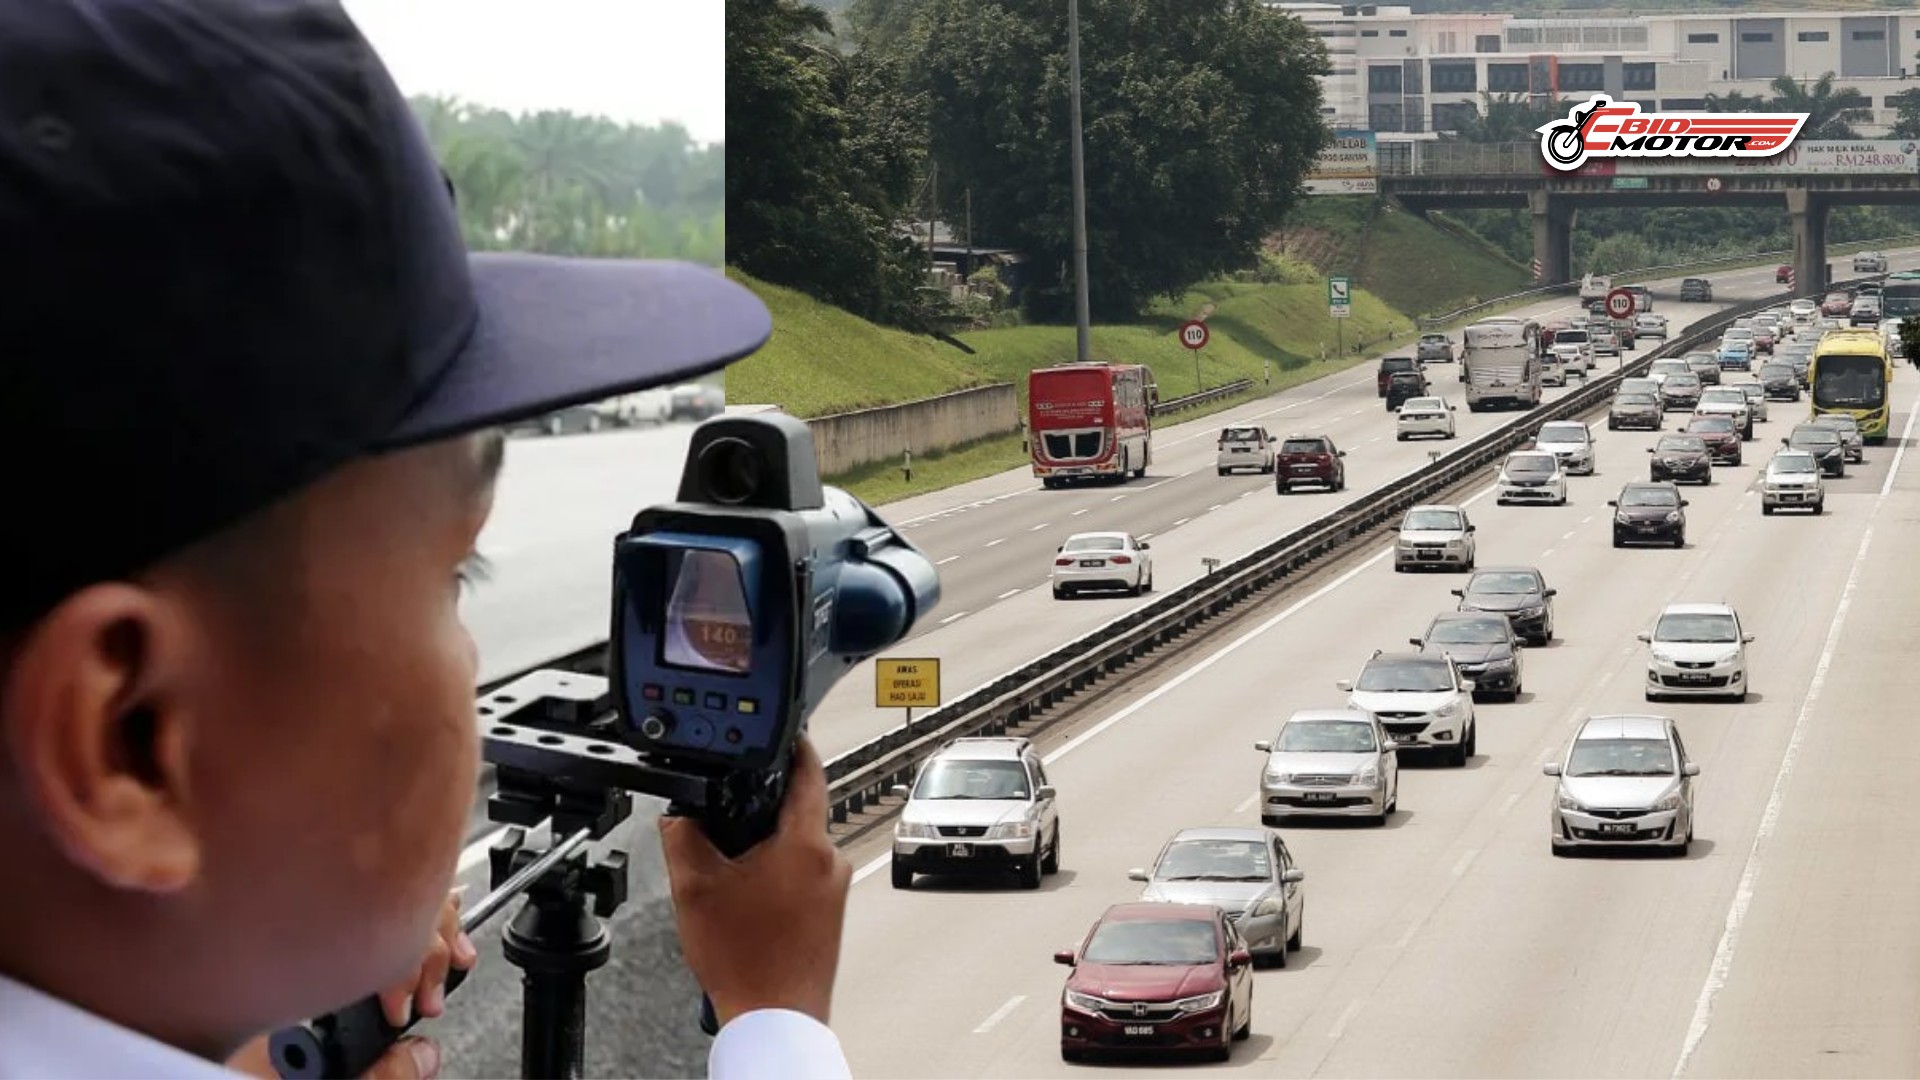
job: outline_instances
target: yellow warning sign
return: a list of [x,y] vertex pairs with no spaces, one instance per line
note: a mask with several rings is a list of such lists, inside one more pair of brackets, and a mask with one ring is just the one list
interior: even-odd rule
[[934,708],[940,706],[940,661],[936,659],[915,659],[881,658],[875,660],[876,680],[876,708]]

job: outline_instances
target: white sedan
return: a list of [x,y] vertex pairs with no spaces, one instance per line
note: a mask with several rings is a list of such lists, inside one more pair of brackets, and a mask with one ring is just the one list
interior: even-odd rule
[[1665,314],[1645,313],[1634,317],[1634,332],[1636,337],[1653,337],[1664,341],[1668,336],[1668,322]]
[[1051,572],[1052,594],[1057,600],[1082,590],[1124,590],[1127,594],[1137,596],[1153,589],[1153,572],[1150,545],[1130,534],[1122,532],[1094,532],[1073,535],[1058,548]]
[[1438,397],[1418,397],[1406,400],[1397,412],[1397,439],[1403,442],[1416,435],[1438,435],[1446,439],[1456,438],[1455,407]]
[[1568,499],[1568,486],[1565,472],[1557,455],[1549,451],[1537,450],[1523,450],[1510,453],[1502,464],[1496,486],[1496,501],[1500,506],[1514,503],[1541,502],[1564,506]]

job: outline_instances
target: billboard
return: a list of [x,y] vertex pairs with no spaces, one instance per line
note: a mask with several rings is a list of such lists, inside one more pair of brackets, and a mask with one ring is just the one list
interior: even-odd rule
[[1376,134],[1369,130],[1340,129],[1335,131],[1333,141],[1320,153],[1305,179],[1304,187],[1308,194],[1372,194],[1377,192],[1378,160]]
[[1855,141],[1798,141],[1770,157],[1749,159],[1727,158],[1673,159],[1669,158],[1620,158],[1614,167],[1618,175],[1656,176],[1661,175],[1893,175],[1920,176],[1920,142],[1913,140],[1859,140]]

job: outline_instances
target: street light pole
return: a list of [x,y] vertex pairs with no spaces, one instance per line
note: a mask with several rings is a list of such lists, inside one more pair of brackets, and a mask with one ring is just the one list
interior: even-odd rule
[[1082,130],[1078,0],[1068,0],[1070,89],[1071,169],[1073,209],[1076,331],[1076,356],[1079,363],[1090,361],[1090,307],[1088,277],[1083,145]]

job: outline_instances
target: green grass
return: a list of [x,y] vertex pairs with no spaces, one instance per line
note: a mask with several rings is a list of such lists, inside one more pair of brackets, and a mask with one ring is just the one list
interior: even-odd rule
[[1289,220],[1282,234],[1324,274],[1347,273],[1397,311],[1412,315],[1439,314],[1527,288],[1530,270],[1451,222],[1425,220],[1384,200],[1361,197],[1327,196],[1310,198]]
[[941,452],[913,456],[911,480],[906,479],[901,460],[871,464],[828,479],[832,483],[847,490],[871,505],[879,506],[915,495],[938,490],[1024,466],[1031,460],[1019,434],[1013,434],[981,440]]

